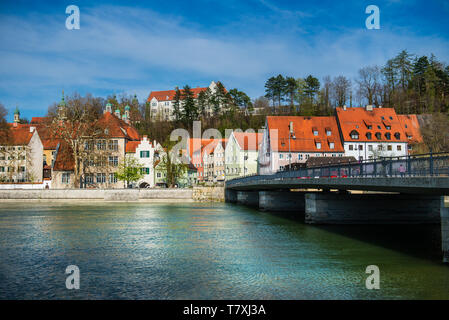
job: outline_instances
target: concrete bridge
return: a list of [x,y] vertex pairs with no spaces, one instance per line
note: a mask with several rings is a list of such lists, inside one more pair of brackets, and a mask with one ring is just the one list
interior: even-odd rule
[[444,196],[449,194],[449,154],[430,154],[413,157],[386,159],[299,169],[292,171],[282,171],[274,174],[249,176],[227,181],[225,188],[225,201],[254,207],[267,211],[290,212],[304,219],[305,223],[316,224],[406,224],[441,223],[442,237],[443,261],[449,263],[449,208],[445,207]]

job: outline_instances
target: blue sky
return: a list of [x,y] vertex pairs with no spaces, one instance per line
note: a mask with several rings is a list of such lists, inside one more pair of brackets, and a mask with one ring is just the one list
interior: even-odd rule
[[[254,98],[264,94],[264,83],[268,77],[281,73],[288,76],[303,77],[312,74],[318,77],[344,75],[354,79],[359,68],[370,65],[380,65],[403,49],[419,55],[435,54],[442,61],[449,62],[449,28],[447,24],[449,13],[449,1],[440,0],[428,1],[407,0],[373,1],[313,1],[238,0],[214,1],[210,0],[170,1],[39,1],[1,0],[0,5],[0,100],[10,112],[9,120],[17,104],[26,118],[44,115],[49,105],[60,99],[62,89],[67,94],[88,92],[103,97],[113,93],[136,93],[142,102],[151,91],[169,89],[187,84],[193,87],[208,85],[211,80],[220,80],[229,88],[238,88]],[[64,27],[66,18],[65,8],[72,3],[80,8],[81,26],[80,30],[68,30]],[[380,8],[380,30],[366,30],[365,25],[365,8],[372,3]]]

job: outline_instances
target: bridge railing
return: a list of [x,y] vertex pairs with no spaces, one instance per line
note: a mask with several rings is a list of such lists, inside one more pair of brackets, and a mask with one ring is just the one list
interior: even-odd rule
[[227,185],[232,185],[238,183],[244,183],[247,181],[256,181],[264,179],[273,179],[296,178],[300,179],[331,178],[364,177],[368,178],[377,177],[402,177],[433,176],[445,176],[449,177],[449,153],[437,153],[435,154],[424,154],[401,157],[383,157],[379,159],[320,166],[302,168],[294,170],[280,171],[274,174],[268,175],[262,175],[248,176],[241,178],[237,178],[227,181]]

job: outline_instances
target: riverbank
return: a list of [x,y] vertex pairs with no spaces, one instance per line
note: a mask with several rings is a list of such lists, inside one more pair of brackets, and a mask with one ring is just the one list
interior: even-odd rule
[[0,201],[65,201],[69,200],[86,201],[124,201],[153,202],[164,202],[168,201],[179,202],[220,202],[224,201],[224,187],[197,187],[189,189],[54,189],[32,190],[19,189],[11,190],[0,190]]

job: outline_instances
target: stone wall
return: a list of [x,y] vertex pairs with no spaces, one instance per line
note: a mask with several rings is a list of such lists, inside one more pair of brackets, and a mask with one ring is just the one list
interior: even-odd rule
[[193,190],[193,199],[194,201],[203,202],[224,202],[224,187],[218,187],[206,186],[204,187],[194,187]]
[[10,199],[25,199],[29,200],[52,199],[57,199],[78,200],[82,199],[93,200],[120,201],[156,200],[174,200],[181,199],[185,201],[192,201],[193,189],[44,189],[42,190],[0,190],[0,198],[5,200]]

